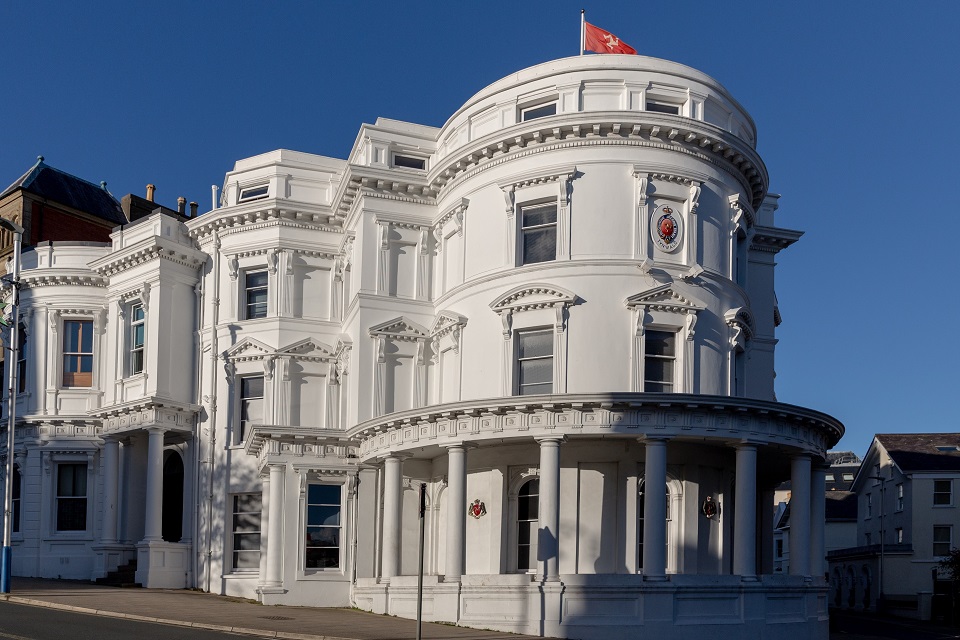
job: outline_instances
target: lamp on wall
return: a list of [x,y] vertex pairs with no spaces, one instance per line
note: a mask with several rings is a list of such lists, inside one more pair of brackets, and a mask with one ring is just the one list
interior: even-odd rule
[[13,232],[13,266],[10,281],[12,288],[12,296],[8,369],[8,411],[6,475],[4,485],[4,516],[2,556],[0,556],[0,593],[9,593],[11,584],[12,562],[13,496],[14,450],[14,434],[17,382],[17,365],[19,345],[19,300],[21,247],[23,227],[9,220],[0,218],[0,227]]

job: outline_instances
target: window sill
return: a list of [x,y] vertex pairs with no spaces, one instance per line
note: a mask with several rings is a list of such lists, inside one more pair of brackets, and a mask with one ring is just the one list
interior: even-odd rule
[[332,569],[321,570],[299,571],[296,579],[299,581],[319,581],[340,580],[345,579],[346,575],[344,570],[340,568]]
[[940,505],[932,505],[932,508],[937,509],[952,508],[956,505],[952,504],[942,504]]
[[250,570],[235,570],[229,573],[222,574],[221,578],[229,580],[250,579],[259,577],[259,569],[252,569]]

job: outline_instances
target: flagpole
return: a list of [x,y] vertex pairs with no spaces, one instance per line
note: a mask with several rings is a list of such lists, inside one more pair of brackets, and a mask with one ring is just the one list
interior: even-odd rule
[[581,9],[581,14],[580,37],[580,51],[579,55],[582,56],[584,55],[585,41],[585,10]]

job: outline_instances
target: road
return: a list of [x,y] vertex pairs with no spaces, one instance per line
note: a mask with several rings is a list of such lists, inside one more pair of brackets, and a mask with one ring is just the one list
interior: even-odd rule
[[135,638],[139,640],[236,640],[240,638],[257,638],[252,636],[144,622],[126,620],[94,615],[75,613],[30,606],[0,602],[0,640],[61,640],[65,638],[72,640],[103,640]]
[[960,629],[922,624],[911,621],[892,618],[879,618],[865,615],[847,614],[840,612],[831,612],[831,640],[960,640]]

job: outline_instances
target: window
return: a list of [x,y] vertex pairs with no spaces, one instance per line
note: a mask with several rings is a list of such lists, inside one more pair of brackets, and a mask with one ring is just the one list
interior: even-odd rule
[[835,482],[835,478],[834,474],[830,473],[832,474],[826,474],[825,478],[825,482],[831,483]]
[[91,320],[68,320],[63,322],[63,371],[62,386],[67,387],[92,387],[93,351],[93,324]]
[[56,531],[86,531],[87,503],[87,463],[70,463],[57,465],[56,523]]
[[553,329],[548,329],[517,332],[517,395],[547,394],[553,392]]
[[872,517],[872,494],[866,494],[866,518]]
[[240,423],[236,443],[240,444],[244,441],[252,426],[256,424],[262,424],[263,418],[264,376],[249,376],[240,379]]
[[778,559],[783,559],[784,543],[783,539],[776,539],[775,542],[775,557]]
[[21,324],[19,327],[18,336],[19,341],[18,348],[18,364],[17,377],[18,393],[22,393],[26,391],[27,366],[27,339],[25,327]]
[[946,525],[935,525],[933,528],[933,556],[938,557],[948,556],[952,547],[952,526]]
[[[641,480],[638,491],[637,518],[638,516],[637,535],[638,550],[637,555],[637,562],[638,570],[642,570],[643,566],[644,535],[645,525],[644,513],[645,507],[645,481]],[[669,487],[666,490],[666,510],[665,525],[667,529],[667,540],[666,544],[668,552],[670,543],[669,536],[671,516],[671,497]]]
[[21,510],[21,495],[22,481],[20,467],[15,467],[13,472],[12,491],[12,509],[13,513],[12,532],[20,532]]
[[865,544],[869,547],[872,543],[872,535],[870,532],[866,532],[868,533],[865,533]]
[[341,485],[332,485],[310,484],[307,491],[305,545],[305,569],[334,569],[340,567],[340,543]]
[[426,164],[426,160],[423,158],[395,154],[393,157],[393,163],[395,167],[410,168],[410,169],[425,170]]
[[904,493],[903,484],[901,483],[896,485],[896,511],[902,511],[904,508]]
[[130,354],[129,369],[130,375],[136,375],[143,372],[144,362],[145,315],[143,305],[139,303],[132,305],[130,312],[130,334],[129,338],[130,350]]
[[556,259],[557,243],[557,206],[556,202],[521,206],[521,265],[552,261]]
[[527,121],[557,114],[557,102],[550,102],[552,103],[541,104],[525,108],[521,110],[521,121]]
[[250,319],[263,318],[267,317],[268,287],[268,271],[259,271],[247,272],[244,277],[245,283],[245,293],[244,297],[245,309],[245,318]]
[[268,194],[268,185],[264,184],[265,185],[260,185],[241,189],[238,199],[238,203],[239,203],[266,198]]
[[900,544],[904,543],[903,535],[903,531],[902,527],[896,527],[895,530],[895,543]]
[[518,510],[517,515],[518,530],[517,535],[517,571],[536,571],[537,567],[539,519],[539,479],[530,479],[519,489],[517,506]]
[[646,101],[646,111],[670,114],[679,115],[680,111],[680,106],[675,104],[670,104],[662,102],[650,101]]
[[948,506],[952,504],[952,480],[935,480],[934,484],[933,505],[938,506]]
[[944,446],[935,446],[936,450],[940,452],[955,452],[960,451],[960,447],[953,445],[948,445]]
[[645,338],[644,387],[645,392],[673,392],[675,388],[676,333],[670,331],[646,330],[644,334]]
[[233,562],[232,566],[234,570],[259,569],[260,560],[261,522],[262,501],[261,494],[238,494],[233,496]]
[[843,481],[848,482],[852,482],[854,479],[854,474],[850,473],[843,473],[842,476]]

